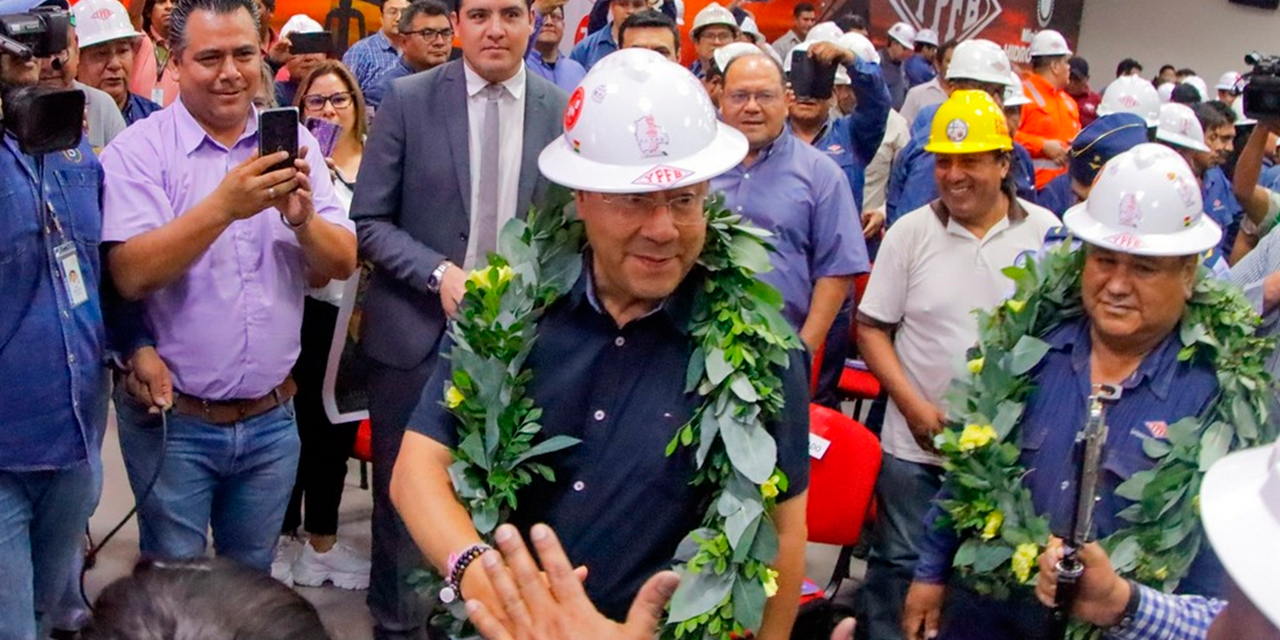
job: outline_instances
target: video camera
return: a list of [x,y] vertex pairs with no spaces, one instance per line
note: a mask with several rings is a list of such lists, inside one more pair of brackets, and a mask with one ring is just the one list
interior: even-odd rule
[[1244,57],[1245,62],[1254,68],[1244,76],[1248,82],[1243,91],[1243,108],[1246,116],[1253,119],[1272,118],[1280,118],[1280,56],[1269,55],[1265,56],[1253,51]]
[[[3,102],[0,134],[6,130],[13,134],[25,154],[36,155],[73,148],[79,145],[83,130],[85,94],[78,90],[62,90],[33,86],[22,86],[0,83],[0,98]],[[38,7],[25,13],[0,15],[0,51],[23,61],[57,55],[67,49],[71,17],[68,11],[55,7]]]

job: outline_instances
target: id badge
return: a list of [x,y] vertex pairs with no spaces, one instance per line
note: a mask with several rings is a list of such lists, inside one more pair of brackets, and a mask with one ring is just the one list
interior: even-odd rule
[[66,241],[55,248],[55,258],[58,264],[70,303],[73,308],[78,306],[88,300],[88,293],[84,277],[74,244]]
[[157,87],[152,90],[151,95],[151,100],[158,104],[162,104],[165,96],[164,88]]

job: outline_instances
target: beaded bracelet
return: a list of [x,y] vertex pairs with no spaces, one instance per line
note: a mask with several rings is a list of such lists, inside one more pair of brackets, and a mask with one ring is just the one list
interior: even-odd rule
[[451,556],[449,560],[449,571],[446,577],[446,586],[440,591],[439,598],[444,604],[450,604],[461,596],[460,582],[466,570],[471,563],[486,552],[492,550],[492,546],[482,543],[477,543],[468,547],[460,553]]

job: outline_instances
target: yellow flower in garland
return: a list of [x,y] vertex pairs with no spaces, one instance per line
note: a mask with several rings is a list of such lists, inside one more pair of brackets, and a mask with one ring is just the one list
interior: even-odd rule
[[990,513],[986,516],[984,529],[982,535],[982,540],[993,540],[998,534],[1003,523],[1004,517],[1001,511],[995,510]]
[[1153,577],[1158,580],[1167,580],[1169,573],[1167,566],[1162,566],[1154,572]]
[[775,472],[761,487],[761,494],[766,499],[776,498],[779,494],[778,484],[780,480],[780,476]]
[[967,362],[968,371],[972,374],[978,374],[982,371],[986,358],[980,357]]
[[997,438],[997,434],[992,425],[967,424],[964,428],[959,439],[959,449],[965,452],[972,451],[984,447]]
[[1022,300],[1011,299],[1006,302],[1006,306],[1014,313],[1019,313],[1026,307],[1026,302]]
[[1024,583],[1029,580],[1032,569],[1035,565],[1039,554],[1039,547],[1033,543],[1024,543],[1017,546],[1011,561],[1014,574],[1020,583]]
[[469,275],[467,280],[478,288],[483,289],[489,287],[490,277],[496,270],[497,280],[497,285],[500,286],[510,281],[513,275],[513,270],[508,266],[496,267],[490,266],[483,269],[477,269],[472,271]]
[[764,571],[763,585],[767,599],[773,597],[778,591],[777,578],[779,572],[771,568],[766,568]]
[[451,409],[455,409],[463,403],[466,397],[453,385],[450,385],[445,393],[445,402],[447,407]]

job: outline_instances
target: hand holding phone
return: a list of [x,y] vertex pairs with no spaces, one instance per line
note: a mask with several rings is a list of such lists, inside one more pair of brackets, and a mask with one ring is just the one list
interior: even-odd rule
[[342,127],[322,118],[308,118],[305,123],[306,128],[315,136],[319,145],[318,149],[324,158],[331,158],[342,132]]
[[793,93],[798,100],[825,100],[832,97],[834,89],[835,64],[822,64],[809,55],[809,51],[791,51],[791,69],[789,79]]
[[282,108],[262,110],[258,114],[259,153],[263,158],[279,151],[285,151],[290,154],[287,159],[271,167],[267,172],[293,167],[293,162],[298,156],[298,136],[299,110],[295,107],[282,107]]

